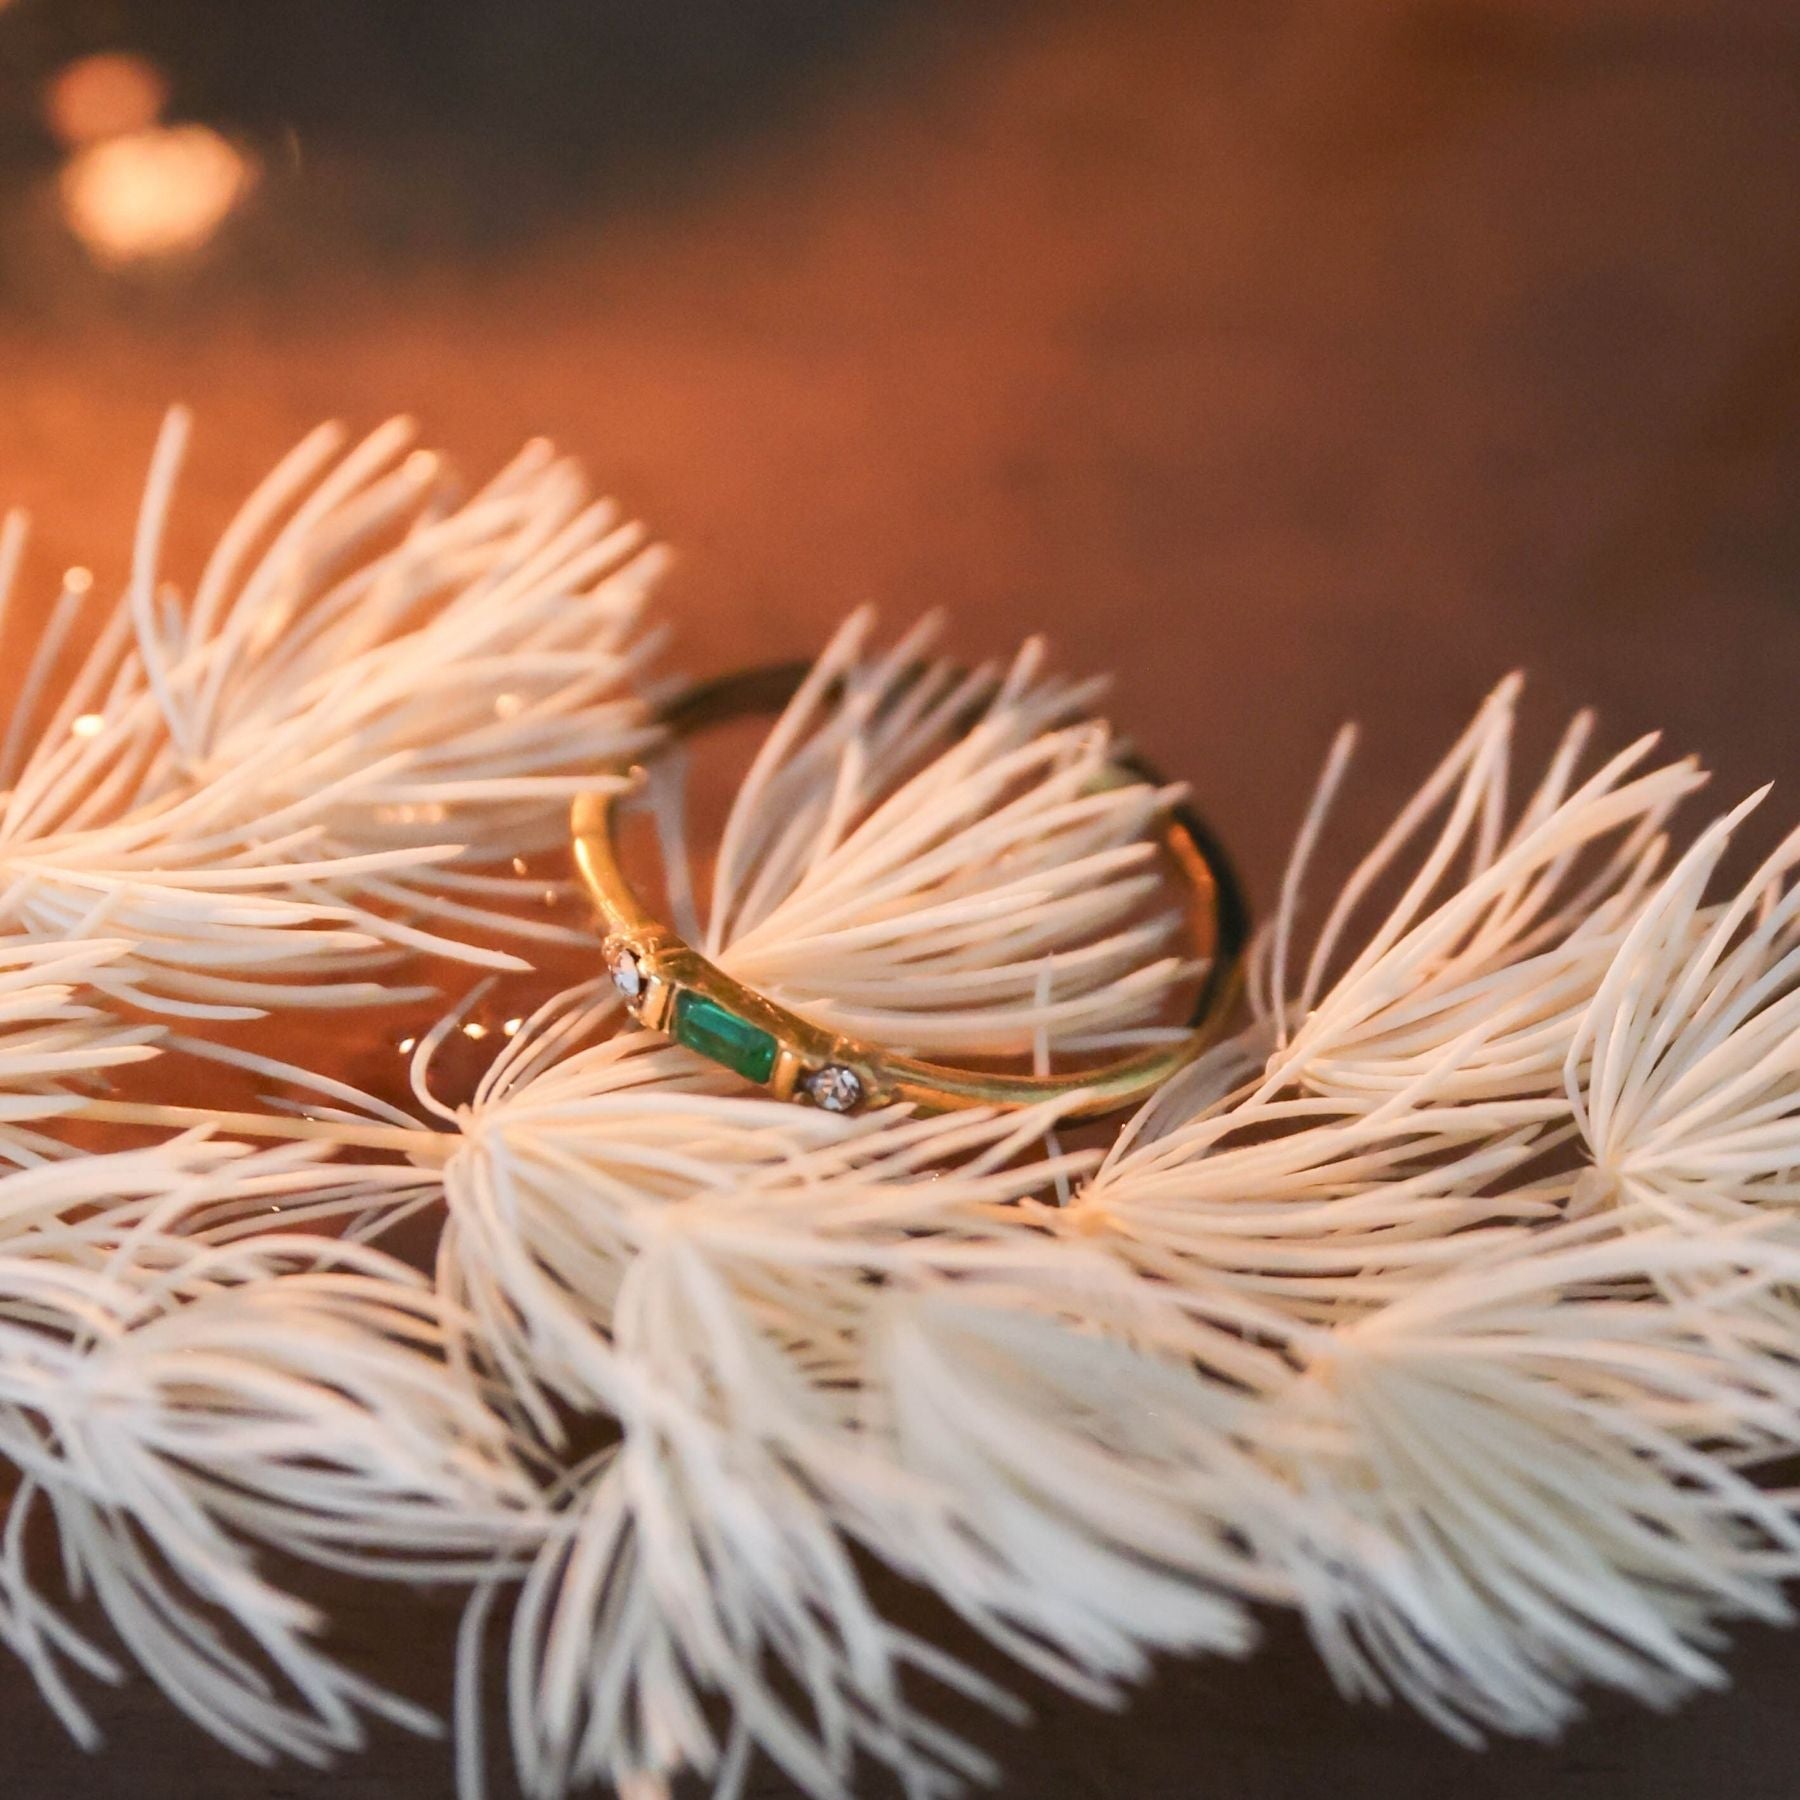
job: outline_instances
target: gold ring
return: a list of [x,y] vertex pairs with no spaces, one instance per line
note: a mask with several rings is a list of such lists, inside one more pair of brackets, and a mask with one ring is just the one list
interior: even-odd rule
[[[1197,1055],[1236,996],[1247,929],[1246,905],[1228,864],[1200,820],[1182,803],[1164,809],[1164,843],[1187,887],[1196,954],[1208,967],[1182,1037],[1094,1068],[1044,1077],[958,1069],[902,1055],[827,1030],[734,979],[646,909],[621,868],[615,841],[620,792],[583,794],[572,809],[575,860],[604,927],[607,964],[615,987],[637,1020],[783,1098],[842,1113],[898,1103],[931,1112],[970,1107],[1009,1109],[1061,1099],[1068,1116],[1099,1116],[1144,1099]],[[690,688],[663,709],[657,721],[672,740],[747,715],[777,711],[793,696],[808,668],[797,663],[745,672]],[[1137,759],[1121,756],[1115,764],[1121,779],[1162,786],[1160,779]]]

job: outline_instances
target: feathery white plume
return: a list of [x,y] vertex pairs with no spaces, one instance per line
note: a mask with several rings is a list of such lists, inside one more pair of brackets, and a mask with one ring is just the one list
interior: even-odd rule
[[476,1397],[445,1384],[436,1358],[443,1326],[428,1288],[387,1256],[351,1245],[268,1231],[219,1248],[181,1233],[183,1218],[226,1197],[275,1209],[322,1174],[296,1147],[248,1156],[235,1147],[186,1137],[149,1149],[68,1158],[0,1177],[0,1457],[18,1473],[0,1537],[0,1632],[77,1738],[92,1744],[95,1728],[66,1677],[66,1664],[116,1680],[114,1659],[79,1635],[34,1584],[23,1546],[34,1514],[53,1519],[70,1597],[95,1599],[127,1652],[178,1706],[225,1743],[260,1762],[282,1753],[316,1762],[362,1741],[361,1710],[429,1729],[429,1718],[338,1666],[313,1640],[323,1622],[312,1606],[275,1585],[259,1564],[269,1553],[426,1580],[482,1568],[509,1536],[530,1537],[529,1495],[503,1433]]
[[[651,640],[638,633],[638,611],[659,561],[604,503],[588,505],[578,472],[535,444],[476,496],[454,505],[436,457],[407,451],[412,428],[397,420],[343,455],[336,427],[315,431],[257,489],[224,535],[185,605],[160,568],[161,542],[188,427],[180,412],[171,415],[153,457],[127,588],[45,718],[40,707],[93,584],[83,570],[71,576],[36,650],[0,762],[0,925],[44,938],[108,936],[127,948],[96,980],[111,995],[197,1016],[241,1017],[272,1004],[328,1005],[394,999],[395,991],[367,978],[402,949],[424,949],[498,967],[522,966],[484,940],[501,933],[556,934],[553,925],[494,902],[542,888],[512,872],[510,862],[559,839],[565,799],[646,740],[641,703],[630,692]],[[0,558],[9,584],[24,531],[14,516]]]
[[[510,1040],[465,1107],[447,1108],[428,1088],[430,1042],[417,1051],[418,1092],[446,1129],[422,1134],[420,1177],[438,1180],[448,1211],[437,1254],[445,1315],[461,1322],[450,1363],[474,1385],[497,1379],[521,1434],[545,1452],[562,1452],[598,1427],[617,1440],[551,1488],[554,1523],[525,1580],[514,1626],[512,1738],[527,1791],[558,1794],[579,1779],[669,1778],[685,1766],[722,1775],[732,1761],[709,1704],[727,1698],[736,1730],[814,1794],[843,1791],[861,1754],[890,1761],[924,1792],[948,1791],[981,1765],[904,1697],[911,1669],[986,1695],[981,1683],[882,1621],[854,1563],[856,1549],[924,1575],[928,1536],[961,1567],[990,1570],[965,1610],[1000,1638],[1059,1632],[1069,1679],[1104,1632],[1133,1669],[1139,1641],[1241,1645],[1242,1614],[1220,1602],[1171,1603],[1134,1626],[1107,1589],[1041,1616],[1038,1557],[1001,1543],[987,1522],[989,1496],[899,1468],[862,1418],[870,1322],[884,1293],[966,1279],[970,1264],[1016,1236],[1035,1260],[1051,1245],[1008,1215],[1018,1197],[1078,1168],[1082,1159],[1016,1162],[1044,1120],[846,1118],[731,1093],[732,1080],[642,1033],[593,1039],[617,1010],[579,990],[547,1006]],[[464,1645],[472,1659],[485,1639],[478,1617]]]
[[[1722,1678],[1715,1656],[1725,1619],[1787,1617],[1782,1592],[1800,1544],[1790,1497],[1757,1489],[1748,1470],[1800,1448],[1800,1399],[1790,1318],[1773,1305],[1800,1266],[1755,1198],[1782,1196],[1793,1077],[1791,910],[1776,884],[1793,859],[1790,841],[1732,904],[1708,909],[1701,897],[1740,808],[1658,881],[1669,810],[1699,779],[1685,763],[1635,775],[1645,744],[1575,781],[1579,720],[1515,821],[1505,813],[1513,689],[1507,684],[1353,877],[1333,907],[1293,999],[1286,985],[1299,883],[1321,814],[1308,821],[1259,970],[1264,1030],[1218,1060],[1214,1078],[1153,1102],[1056,1224],[1165,1283],[1198,1318],[1234,1328],[1292,1369],[1240,1417],[1243,1451],[1290,1488],[1289,1530],[1266,1545],[1346,1694],[1403,1697],[1452,1734],[1551,1733],[1578,1710],[1583,1687],[1611,1684],[1656,1705]],[[1381,879],[1401,889],[1391,911],[1345,947],[1348,919]],[[1395,859],[1441,805],[1445,820],[1403,877]],[[1591,1206],[1604,1194],[1636,1215],[1629,1239]]]
[[[527,1792],[557,1794],[579,1779],[669,1778],[686,1766],[725,1777],[734,1763],[709,1704],[724,1696],[739,1738],[771,1755],[810,1793],[844,1792],[861,1755],[889,1761],[923,1792],[951,1791],[980,1764],[907,1700],[910,1669],[999,1698],[880,1618],[853,1561],[859,1551],[933,1584],[972,1624],[1039,1671],[1090,1697],[1113,1698],[1155,1649],[1248,1647],[1243,1597],[1269,1588],[1236,1542],[1257,1482],[1221,1422],[1238,1402],[1175,1365],[1098,1352],[1082,1313],[1148,1303],[1150,1288],[1057,1243],[1016,1207],[1092,1161],[1026,1156],[1048,1118],[847,1119],[733,1093],[731,1079],[640,1033],[600,1038],[616,1007],[576,991],[526,1021],[462,1108],[439,1102],[428,1085],[432,1042],[417,1050],[418,1093],[444,1129],[419,1134],[417,1180],[440,1182],[447,1208],[437,1270],[446,1317],[462,1323],[450,1360],[472,1385],[498,1379],[521,1434],[543,1451],[563,1454],[598,1429],[615,1440],[550,1488],[555,1520],[526,1576],[513,1627],[512,1738]],[[974,1464],[919,1430],[943,1384],[927,1372],[958,1338],[919,1330],[946,1307],[962,1332],[1003,1332],[1032,1409],[1053,1384],[1061,1404],[1036,1429],[1069,1475],[1065,1492],[1045,1491],[1029,1454],[1001,1487],[990,1478],[1021,1438],[997,1439]],[[1191,1405],[1186,1435],[1171,1443],[1172,1409],[1124,1434],[1097,1416],[1105,1380],[1124,1369]],[[466,1691],[486,1633],[484,1600],[464,1641]]]
[[1568,1100],[1593,1160],[1577,1194],[1580,1209],[1607,1203],[1623,1218],[1668,1222],[1702,1233],[1753,1223],[1794,1243],[1800,1180],[1800,889],[1792,881],[1800,834],[1788,837],[1734,897],[1708,904],[1708,885],[1735,831],[1761,795],[1709,826],[1649,898],[1609,966],[1567,1057]]
[[[1244,1305],[1327,1319],[1381,1305],[1504,1234],[1558,1215],[1573,1179],[1555,1153],[1574,1136],[1564,1075],[1582,1020],[1652,885],[1670,811],[1704,779],[1684,761],[1637,773],[1653,742],[1647,739],[1578,780],[1590,720],[1577,718],[1515,816],[1508,816],[1516,680],[1503,684],[1338,894],[1289,996],[1301,883],[1350,746],[1340,738],[1256,963],[1262,1031],[1242,1041],[1237,1088],[1194,1095],[1183,1118],[1179,1093],[1153,1103],[1145,1125],[1128,1129],[1064,1221],[1071,1233],[1108,1236],[1137,1266],[1207,1291],[1223,1320],[1253,1322]],[[1365,909],[1376,915],[1354,939],[1351,926]],[[1385,915],[1369,898],[1393,892]]]
[[23,1164],[68,1154],[68,1147],[32,1124],[81,1107],[86,1089],[105,1073],[154,1056],[158,1027],[121,1022],[82,996],[98,970],[122,958],[130,946],[101,938],[64,944],[18,937],[0,940],[0,1161]]
[[1170,884],[1156,866],[1156,816],[1172,791],[1119,775],[1112,734],[1090,714],[1099,686],[1045,676],[1043,644],[1030,642],[1005,671],[926,660],[936,623],[930,620],[883,652],[869,646],[874,617],[865,610],[847,620],[765,740],[738,792],[719,847],[705,945],[731,974],[831,1029],[893,1047],[961,1056],[1046,1050],[1082,1052],[1179,1034],[1158,1026],[1172,991],[1191,971],[1176,941],[1181,912],[1154,903]]
[[[1254,1419],[1266,1461],[1289,1477],[1312,1530],[1292,1568],[1299,1604],[1340,1687],[1350,1697],[1403,1697],[1450,1734],[1474,1742],[1485,1729],[1545,1737],[1577,1714],[1582,1688],[1598,1683],[1663,1707],[1695,1687],[1721,1685],[1721,1623],[1740,1617],[1787,1621],[1783,1584],[1800,1571],[1800,1531],[1789,1495],[1759,1490],[1743,1465],[1795,1449],[1800,1386],[1791,1345],[1744,1315],[1742,1292],[1794,1279],[1796,1258],[1750,1248],[1748,1265],[1712,1244],[1667,1233],[1630,1242],[1515,1242],[1493,1257],[1470,1261],[1348,1325],[1295,1338],[1301,1374],[1282,1401]],[[1645,1273],[1711,1294],[1682,1303],[1645,1296]]]
[[[1262,1089],[1294,1084],[1357,1104],[1416,1085],[1435,1099],[1516,1101],[1559,1089],[1568,1042],[1603,970],[1655,875],[1671,812],[1706,779],[1690,760],[1641,770],[1656,741],[1645,737],[1578,782],[1577,770],[1593,726],[1589,715],[1577,716],[1515,815],[1508,817],[1517,682],[1514,677],[1497,688],[1463,737],[1342,886],[1289,995],[1301,887],[1325,811],[1347,763],[1351,738],[1340,738],[1285,881],[1280,909],[1259,960],[1259,1007],[1278,1037]],[[1349,928],[1385,885],[1400,890],[1346,949]]]

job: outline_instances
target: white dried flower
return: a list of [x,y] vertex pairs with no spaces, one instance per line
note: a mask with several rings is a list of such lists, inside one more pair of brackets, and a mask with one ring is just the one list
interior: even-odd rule
[[[197,1016],[240,1017],[272,1004],[326,1005],[391,1000],[396,991],[370,979],[402,949],[423,949],[503,968],[522,965],[486,940],[506,934],[558,935],[556,926],[494,903],[542,888],[512,872],[511,860],[561,839],[565,801],[647,740],[633,683],[650,645],[637,616],[659,561],[605,504],[587,505],[578,472],[534,444],[484,490],[457,506],[435,456],[407,453],[412,428],[394,421],[342,457],[336,427],[314,432],[256,491],[221,539],[187,604],[160,571],[160,545],[188,425],[172,413],[153,460],[127,588],[46,720],[39,707],[92,585],[84,571],[71,579],[37,648],[0,762],[0,925],[44,938],[105,935],[129,946],[97,983],[115,996]],[[15,516],[0,547],[0,599],[16,571],[24,529]]]
[[123,1023],[83,997],[99,971],[125,958],[131,948],[126,942],[96,938],[72,943],[42,942],[26,937],[0,939],[0,1162],[27,1163],[68,1154],[68,1147],[34,1125],[82,1106],[86,1092],[106,1073],[155,1056],[159,1029],[153,1026]]
[[1734,896],[1709,904],[1708,889],[1720,859],[1760,794],[1707,829],[1648,899],[1605,973],[1567,1057],[1568,1100],[1593,1160],[1580,1185],[1578,1207],[1609,1206],[1623,1223],[1667,1222],[1701,1234],[1753,1225],[1793,1242],[1800,1192],[1800,889],[1792,880],[1800,834],[1789,837]]
[[873,615],[863,610],[846,621],[765,741],[738,793],[720,844],[704,945],[731,974],[831,1029],[891,1046],[938,1054],[1080,1053],[1179,1035],[1158,1022],[1192,965],[1179,953],[1180,910],[1150,904],[1169,884],[1156,867],[1158,813],[1176,791],[1119,776],[1113,735],[1089,714],[1099,689],[1046,677],[1042,643],[1028,643],[1008,669],[965,672],[927,656],[937,625],[930,620],[883,652],[870,648]]
[[271,1553],[421,1580],[468,1575],[535,1531],[529,1496],[504,1434],[476,1397],[441,1380],[442,1319],[427,1287],[392,1259],[348,1244],[270,1232],[218,1248],[181,1233],[185,1217],[224,1198],[269,1207],[317,1182],[320,1171],[295,1149],[256,1154],[190,1137],[147,1150],[66,1158],[0,1177],[0,1457],[15,1471],[0,1555],[0,1633],[76,1737],[92,1745],[96,1730],[68,1679],[68,1667],[116,1680],[115,1659],[75,1631],[40,1589],[22,1549],[35,1514],[53,1519],[70,1597],[92,1596],[128,1654],[178,1706],[223,1742],[259,1762],[284,1754],[316,1762],[362,1741],[362,1710],[429,1730],[429,1717],[341,1667],[315,1641],[323,1621],[312,1606],[274,1584],[261,1564]]
[[[1789,1495],[1758,1489],[1746,1466],[1795,1449],[1800,1387],[1790,1348],[1743,1314],[1741,1294],[1793,1279],[1800,1261],[1765,1249],[1741,1258],[1716,1244],[1666,1233],[1629,1242],[1520,1242],[1489,1258],[1473,1260],[1340,1329],[1294,1339],[1301,1376],[1284,1399],[1254,1419],[1265,1461],[1290,1479],[1312,1531],[1291,1568],[1299,1605],[1340,1688],[1350,1697],[1404,1698],[1451,1735],[1473,1742],[1486,1730],[1547,1737],[1574,1716],[1588,1685],[1618,1688],[1656,1706],[1722,1681],[1720,1624],[1732,1619],[1788,1620],[1783,1584],[1800,1571],[1800,1531]],[[1644,1274],[1711,1291],[1711,1302],[1647,1298]]]

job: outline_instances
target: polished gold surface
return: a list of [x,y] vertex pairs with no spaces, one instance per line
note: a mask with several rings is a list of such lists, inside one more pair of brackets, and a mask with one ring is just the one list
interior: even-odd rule
[[[1060,1101],[1069,1117],[1112,1113],[1143,1100],[1187,1064],[1211,1038],[1237,990],[1244,933],[1244,908],[1228,866],[1195,817],[1182,805],[1168,809],[1164,843],[1186,894],[1193,956],[1207,961],[1207,973],[1182,1037],[1100,1066],[1049,1076],[962,1069],[890,1052],[874,1044],[832,1033],[733,978],[647,909],[622,866],[617,844],[619,813],[627,794],[616,790],[583,795],[573,807],[572,830],[577,865],[604,927],[609,955],[632,952],[644,974],[644,990],[628,1002],[643,1025],[678,1036],[676,1010],[682,995],[702,995],[756,1033],[766,1034],[776,1046],[772,1072],[763,1084],[779,1098],[803,1099],[807,1077],[826,1070],[849,1070],[860,1085],[862,1107],[903,1104],[928,1113],[975,1106],[1012,1109],[1048,1101]],[[665,709],[660,720],[675,739],[750,713],[776,709],[793,693],[805,671],[804,664],[744,672],[693,688]],[[1120,764],[1121,779],[1155,779],[1138,765]]]

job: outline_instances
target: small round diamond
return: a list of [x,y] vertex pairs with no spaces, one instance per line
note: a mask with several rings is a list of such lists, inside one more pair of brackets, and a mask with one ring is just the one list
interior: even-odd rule
[[613,948],[608,955],[608,967],[615,990],[628,1003],[637,1001],[644,993],[645,979],[642,961],[637,952],[629,947],[621,945]]
[[864,1097],[863,1083],[855,1071],[841,1065],[830,1064],[807,1075],[802,1084],[804,1091],[814,1104],[824,1110],[835,1113],[848,1113],[858,1106]]

